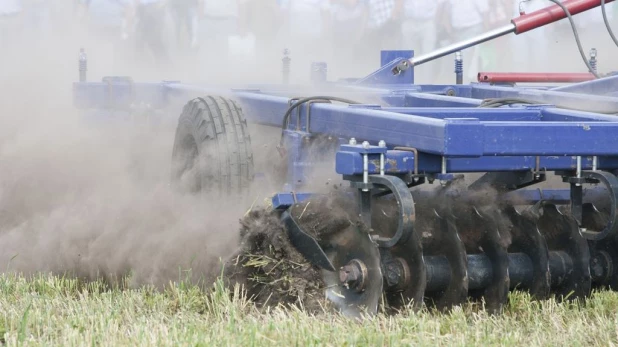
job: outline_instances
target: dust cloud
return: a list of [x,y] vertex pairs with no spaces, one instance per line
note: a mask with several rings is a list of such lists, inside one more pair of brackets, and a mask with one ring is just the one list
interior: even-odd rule
[[0,165],[2,169],[0,192],[0,222],[2,226],[0,237],[0,262],[7,270],[31,272],[44,271],[68,273],[89,278],[127,275],[132,271],[135,284],[162,284],[181,275],[180,270],[191,269],[201,275],[209,274],[218,265],[218,257],[224,257],[235,245],[238,218],[245,212],[239,205],[208,201],[197,197],[176,195],[169,185],[169,134],[139,134],[139,130],[111,128],[94,130],[85,126],[56,119],[52,122],[38,121],[9,141],[5,141],[0,152]]
[[[201,62],[181,51],[172,50],[174,63],[158,66],[148,59],[120,54],[114,43],[89,33],[84,23],[76,18],[71,1],[58,2],[53,14],[56,23],[50,31],[22,31],[17,35],[2,33],[0,44],[0,272],[21,272],[29,274],[40,272],[67,273],[88,278],[122,276],[131,273],[131,285],[153,284],[159,286],[186,276],[185,270],[191,269],[195,280],[218,272],[221,259],[233,253],[238,242],[239,220],[255,202],[261,203],[272,184],[256,194],[232,201],[178,195],[170,188],[170,163],[175,121],[181,110],[164,115],[169,122],[156,126],[135,121],[90,123],[72,105],[72,83],[78,79],[77,54],[82,46],[89,55],[89,79],[98,81],[105,75],[130,75],[137,81],[180,80],[190,82],[207,82],[211,85],[281,81],[282,42],[273,43],[272,54],[260,58]],[[551,50],[556,62],[544,65],[550,70],[579,71],[583,68],[569,30],[560,27],[562,31],[547,45],[563,47]],[[378,49],[372,59],[347,59],[338,65],[345,67],[345,74],[329,68],[330,78],[363,76],[375,69],[379,59]],[[616,67],[616,50],[594,33],[587,32],[581,41],[600,47],[600,67],[606,71]],[[541,63],[541,59],[527,50],[519,51],[512,44],[509,59],[497,61],[496,69],[520,70],[518,61]],[[439,61],[440,69],[432,83],[452,83],[452,58]],[[303,63],[304,52],[292,49],[292,77],[304,76],[309,67]],[[254,143],[257,161],[265,161],[272,171],[279,171],[281,162],[271,163],[257,133]],[[514,43],[523,43],[526,35],[515,38]],[[332,176],[324,174],[326,180]]]
[[128,275],[132,286],[149,284],[160,286],[182,279],[208,280],[220,270],[220,259],[225,259],[237,246],[239,221],[259,196],[246,196],[232,202],[177,194],[170,185],[170,164],[176,121],[181,109],[163,116],[168,118],[159,125],[139,121],[88,121],[72,104],[71,85],[78,78],[77,53],[81,47],[86,47],[90,59],[89,80],[97,80],[106,75],[132,75],[136,80],[159,81],[171,76],[188,76],[192,70],[183,64],[154,69],[141,61],[117,59],[105,42],[93,40],[78,22],[72,22],[72,13],[67,5],[66,21],[58,25],[42,39],[33,32],[24,32],[1,43],[3,48],[0,59],[0,272],[18,272],[28,274],[48,272],[92,279],[98,278],[113,279]]

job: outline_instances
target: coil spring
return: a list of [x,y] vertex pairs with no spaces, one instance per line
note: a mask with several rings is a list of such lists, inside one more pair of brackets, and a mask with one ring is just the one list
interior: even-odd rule
[[590,59],[590,63],[592,70],[592,72],[597,72],[597,60],[596,58],[592,58]]
[[463,61],[461,58],[461,56],[458,56],[455,60],[455,73],[463,73]]
[[85,49],[80,49],[79,58],[79,74],[80,82],[86,82],[87,64],[87,56],[84,50]]
[[455,68],[456,80],[456,84],[463,84],[463,64],[462,53],[460,52],[456,52],[455,59]]
[[597,67],[598,62],[597,57],[597,50],[594,48],[593,47],[590,51],[590,57],[589,61],[590,65],[592,71],[590,72],[596,73],[598,72]]

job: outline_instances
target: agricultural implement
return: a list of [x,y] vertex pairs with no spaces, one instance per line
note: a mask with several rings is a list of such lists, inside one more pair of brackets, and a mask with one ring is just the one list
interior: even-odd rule
[[[157,83],[139,83],[125,77],[105,77],[102,82],[86,82],[86,54],[80,56],[80,81],[74,84],[74,104],[86,113],[100,115],[130,115],[139,104],[162,114],[174,114],[179,100],[187,100],[178,123],[173,152],[173,180],[180,190],[203,194],[241,195],[256,178],[250,133],[254,127],[271,131],[270,155],[284,162],[279,193],[272,196],[272,211],[286,231],[290,243],[323,278],[327,299],[346,314],[357,315],[363,310],[376,313],[381,298],[391,308],[427,304],[446,309],[472,298],[482,299],[488,310],[501,311],[511,288],[525,290],[539,300],[554,295],[567,299],[586,298],[594,287],[616,288],[618,284],[618,177],[618,75],[599,75],[596,69],[596,51],[587,59],[588,73],[479,73],[479,83],[463,84],[461,50],[510,33],[519,34],[605,4],[599,0],[568,0],[516,18],[502,28],[426,55],[415,56],[413,51],[382,51],[380,68],[366,77],[328,82],[325,63],[312,63],[312,85],[298,86],[289,83],[289,56],[283,59],[283,84],[224,90],[169,81]],[[414,85],[414,70],[421,64],[448,55],[455,56],[455,83],[446,85]],[[323,199],[330,194],[314,188],[324,184],[313,173],[320,162],[350,184],[335,201]],[[318,230],[321,221],[338,206],[333,201],[349,203],[358,222],[334,223],[334,230]],[[302,215],[311,216],[311,203],[323,209],[314,213],[311,227]],[[542,83],[520,87],[519,82]]]

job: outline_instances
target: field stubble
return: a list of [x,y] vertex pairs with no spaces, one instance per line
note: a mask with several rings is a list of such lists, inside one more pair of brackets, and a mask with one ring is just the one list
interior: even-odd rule
[[7,345],[195,345],[304,345],[442,345],[449,346],[490,345],[573,345],[578,346],[618,344],[618,317],[616,313],[618,294],[613,292],[596,292],[586,303],[558,303],[554,300],[532,301],[527,294],[520,292],[511,293],[509,304],[503,315],[493,316],[471,303],[457,308],[448,314],[441,314],[424,310],[419,312],[405,311],[396,315],[383,314],[358,322],[330,313],[307,314],[300,308],[275,307],[260,311],[236,290],[235,296],[220,282],[216,282],[210,290],[204,290],[181,280],[170,284],[163,291],[148,287],[137,289],[123,290],[119,287],[111,288],[100,282],[82,282],[76,279],[40,275],[31,277],[5,274],[0,277],[0,340]]

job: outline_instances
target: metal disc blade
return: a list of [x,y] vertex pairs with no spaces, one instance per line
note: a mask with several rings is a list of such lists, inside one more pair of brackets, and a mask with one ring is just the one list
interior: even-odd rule
[[511,287],[520,285],[527,289],[534,298],[541,299],[549,298],[550,289],[549,250],[545,239],[537,228],[535,220],[518,212],[512,205],[505,208],[505,214],[509,217],[513,226],[511,233],[513,239],[509,251],[513,253],[521,252],[529,256],[533,267],[533,275],[530,282],[526,283],[521,283],[512,277],[514,273],[510,271],[511,281]]
[[582,205],[583,218],[582,223],[582,227],[587,228],[591,230],[602,230],[606,226],[609,221],[609,213],[599,210],[594,204],[590,203],[586,203]]
[[496,209],[491,208],[485,211],[478,211],[478,214],[473,215],[479,229],[483,231],[483,238],[481,242],[481,246],[484,252],[489,258],[492,264],[492,276],[490,284],[483,291],[483,298],[485,302],[487,310],[492,313],[500,313],[507,302],[510,283],[510,278],[508,269],[509,263],[507,248],[510,243],[509,229],[505,224],[499,214],[501,213]]
[[431,233],[431,240],[426,255],[437,256],[444,256],[448,262],[448,276],[449,280],[447,286],[435,288],[435,281],[433,281],[436,269],[428,268],[428,286],[433,283],[433,287],[428,287],[428,297],[430,302],[439,310],[447,310],[462,304],[467,300],[468,290],[468,279],[466,250],[464,245],[460,238],[452,216],[445,208],[438,212],[434,211],[435,219],[433,225],[434,232]]
[[585,298],[590,295],[591,287],[590,260],[590,252],[587,240],[581,234],[576,220],[570,216],[562,214],[554,204],[545,204],[543,207],[543,214],[537,223],[539,229],[545,237],[550,251],[565,251],[571,259],[572,263],[572,267],[568,273],[558,281],[558,278],[552,274],[552,286],[558,285],[554,290],[560,297],[567,299]]
[[[380,265],[380,257],[378,247],[371,241],[369,234],[352,225],[333,237],[330,241],[330,246],[326,252],[336,271],[321,270],[326,286],[326,296],[346,317],[360,317],[364,314],[372,315],[377,313],[380,299],[382,295],[383,281]],[[339,270],[353,260],[360,260],[367,269],[364,288],[360,291],[354,288],[350,288],[340,281]]]

